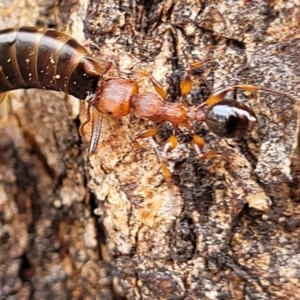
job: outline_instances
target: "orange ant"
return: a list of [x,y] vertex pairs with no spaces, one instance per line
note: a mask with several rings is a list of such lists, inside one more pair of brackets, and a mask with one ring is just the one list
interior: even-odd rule
[[146,70],[142,73],[149,78],[157,93],[139,93],[137,82],[121,78],[113,78],[105,80],[101,82],[95,95],[88,100],[87,119],[82,125],[80,131],[83,136],[83,127],[92,119],[92,132],[89,150],[90,155],[95,152],[101,131],[102,118],[102,114],[107,114],[116,117],[120,117],[128,115],[132,109],[137,116],[147,119],[159,124],[158,126],[138,132],[133,138],[133,144],[135,152],[141,148],[137,139],[151,137],[157,134],[158,130],[162,123],[167,122],[171,123],[173,127],[173,133],[167,140],[162,151],[162,174],[167,181],[171,181],[171,174],[167,166],[167,154],[176,148],[178,144],[177,136],[177,130],[180,125],[190,130],[193,136],[192,145],[199,158],[209,158],[213,156],[213,151],[203,152],[205,144],[203,138],[196,134],[194,128],[193,123],[198,122],[205,122],[210,130],[219,136],[232,138],[233,137],[239,138],[245,135],[252,130],[257,122],[257,118],[252,110],[244,104],[231,100],[224,100],[227,93],[238,89],[249,92],[263,91],[282,96],[286,96],[293,100],[297,99],[285,93],[254,85],[242,84],[233,85],[213,91],[203,104],[192,106],[188,106],[183,102],[187,94],[191,92],[192,84],[190,74],[192,70],[201,66],[201,62],[196,62],[185,70],[185,74],[180,85],[181,96],[180,101],[174,103],[167,101],[167,94],[160,83],[150,74]]

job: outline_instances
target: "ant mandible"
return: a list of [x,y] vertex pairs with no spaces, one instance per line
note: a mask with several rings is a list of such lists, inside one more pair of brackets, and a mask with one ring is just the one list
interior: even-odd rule
[[177,130],[180,125],[190,130],[193,136],[192,141],[192,145],[198,157],[202,159],[212,157],[214,151],[203,152],[205,144],[203,139],[195,133],[194,122],[206,123],[209,129],[214,133],[220,136],[230,138],[238,138],[243,136],[253,129],[257,122],[257,118],[254,112],[246,105],[232,100],[225,100],[226,93],[239,89],[249,92],[263,91],[277,95],[288,97],[294,101],[298,101],[295,98],[282,92],[254,85],[246,84],[239,84],[230,86],[213,91],[203,104],[192,106],[187,106],[184,102],[186,95],[192,91],[191,71],[201,66],[202,62],[196,62],[187,67],[180,84],[181,97],[179,101],[174,103],[167,101],[167,94],[161,84],[147,71],[143,71],[142,75],[148,77],[157,93],[139,93],[137,82],[122,78],[113,78],[107,79],[103,78],[96,93],[88,100],[87,119],[81,126],[80,131],[84,136],[83,128],[91,119],[92,123],[92,132],[89,149],[89,153],[93,154],[96,150],[100,134],[103,114],[107,114],[115,117],[120,117],[128,115],[132,109],[137,116],[153,121],[159,124],[155,127],[141,131],[134,135],[132,141],[135,153],[140,149],[138,139],[151,137],[157,134],[158,130],[162,123],[169,122],[173,127],[173,133],[166,141],[162,151],[162,161],[161,163],[162,173],[167,182],[171,182],[171,173],[167,166],[167,154],[176,148],[178,144],[177,134]]

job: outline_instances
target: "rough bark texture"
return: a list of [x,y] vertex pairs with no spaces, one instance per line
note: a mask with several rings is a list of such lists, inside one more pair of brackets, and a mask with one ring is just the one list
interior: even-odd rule
[[[166,125],[155,139],[140,142],[145,149],[136,162],[123,163],[132,159],[131,136],[148,124],[132,115],[118,120],[105,117],[100,144],[96,155],[88,157],[78,135],[78,101],[52,91],[15,91],[9,122],[0,132],[0,299],[300,299],[300,212],[299,105],[284,97],[277,97],[264,93],[247,95],[237,92],[237,99],[248,103],[259,117],[259,124],[249,136],[240,140],[225,140],[212,135],[202,123],[197,129],[206,140],[206,148],[218,152],[211,160],[199,161],[192,150],[190,134],[184,130],[180,134],[180,146],[169,156],[175,185],[167,186],[159,172],[161,144],[172,132]],[[237,83],[251,83],[279,90],[300,97],[299,36],[300,5],[298,0],[286,1],[235,0],[121,1],[19,0],[18,6],[10,15],[0,17],[1,28],[18,25],[44,25],[69,33],[79,40],[90,39],[89,47],[102,59],[114,59],[117,67],[110,74],[139,80],[141,91],[152,91],[153,87],[138,75],[141,69],[149,70],[167,89],[171,101],[176,101],[179,94],[180,70],[193,61],[212,59],[202,70],[213,89]],[[201,102],[210,93],[199,73],[194,75],[194,90],[189,100],[191,105]],[[11,1],[1,1],[8,7]]]

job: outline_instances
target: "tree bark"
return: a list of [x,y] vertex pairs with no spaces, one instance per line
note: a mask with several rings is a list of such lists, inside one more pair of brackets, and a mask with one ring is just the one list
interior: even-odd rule
[[[143,148],[136,161],[132,161],[133,155],[131,138],[138,131],[147,128],[148,123],[133,114],[117,120],[105,115],[97,154],[87,156],[87,139],[82,142],[78,133],[79,101],[63,94],[44,90],[13,91],[9,121],[0,134],[0,299],[300,299],[299,260],[300,207],[299,104],[286,97],[275,96],[268,93],[238,93],[227,96],[250,105],[260,122],[248,136],[239,140],[220,138],[212,134],[204,124],[197,125],[197,132],[205,138],[206,150],[214,150],[216,155],[210,160],[199,160],[191,148],[191,133],[185,130],[179,132],[180,145],[170,154],[168,163],[173,175],[174,184],[166,184],[160,172],[162,142],[172,133],[170,126],[163,126],[156,138],[140,141]],[[173,1],[69,1],[33,1],[19,0],[16,9],[7,16],[0,16],[1,28],[25,25],[40,25],[66,32],[83,43],[86,37],[88,46],[101,63],[113,59],[114,67],[108,74],[137,80],[141,92],[154,90],[147,80],[141,77],[141,70],[148,70],[167,90],[170,101],[178,101],[180,80],[185,67],[196,61],[206,62],[199,72],[193,73],[193,91],[187,100],[191,106],[201,103],[213,89],[239,83],[255,84],[300,97],[300,71],[298,55],[300,6],[297,0],[287,1],[224,1]],[[7,8],[11,1],[2,1]],[[83,112],[79,119],[84,120],[86,116]]]

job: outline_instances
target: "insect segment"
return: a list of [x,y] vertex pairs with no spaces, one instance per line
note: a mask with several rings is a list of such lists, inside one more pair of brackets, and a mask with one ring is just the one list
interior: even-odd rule
[[[0,31],[0,93],[21,88],[27,89],[34,88],[61,91],[74,96],[80,99],[84,99],[90,94],[95,92],[103,74],[106,73],[110,65],[104,67],[91,57],[85,48],[79,44],[76,40],[65,34],[52,30],[33,27],[22,27],[18,28],[9,28]],[[0,100],[1,103],[4,98],[2,93]]]
[[199,158],[209,158],[213,155],[213,151],[203,152],[205,144],[203,139],[195,133],[193,123],[198,122],[205,122],[211,131],[220,136],[227,137],[243,137],[247,132],[251,131],[257,122],[257,118],[252,110],[244,104],[231,100],[224,100],[227,93],[238,89],[250,92],[263,91],[282,96],[288,97],[296,102],[294,97],[281,92],[253,85],[241,84],[231,86],[213,91],[203,104],[188,107],[183,101],[192,88],[192,84],[190,76],[191,70],[198,67],[200,63],[193,63],[186,71],[180,85],[181,95],[180,101],[174,103],[167,101],[167,94],[160,83],[155,80],[152,75],[145,71],[143,75],[148,77],[155,89],[157,93],[139,93],[137,83],[126,79],[118,78],[113,78],[105,81],[98,88],[96,95],[89,100],[87,112],[87,121],[82,124],[81,131],[83,135],[83,127],[92,119],[92,135],[89,149],[90,155],[96,151],[101,129],[102,114],[107,114],[116,117],[127,116],[132,109],[137,116],[150,120],[158,124],[157,126],[137,133],[133,138],[133,144],[135,152],[139,150],[140,146],[137,140],[141,138],[153,137],[157,132],[162,123],[167,122],[171,123],[173,127],[173,133],[167,140],[163,148],[162,155],[162,172],[164,177],[167,181],[171,181],[171,174],[167,166],[167,154],[176,148],[178,144],[177,136],[177,130],[180,125],[190,130],[193,136],[192,143],[193,147]]

